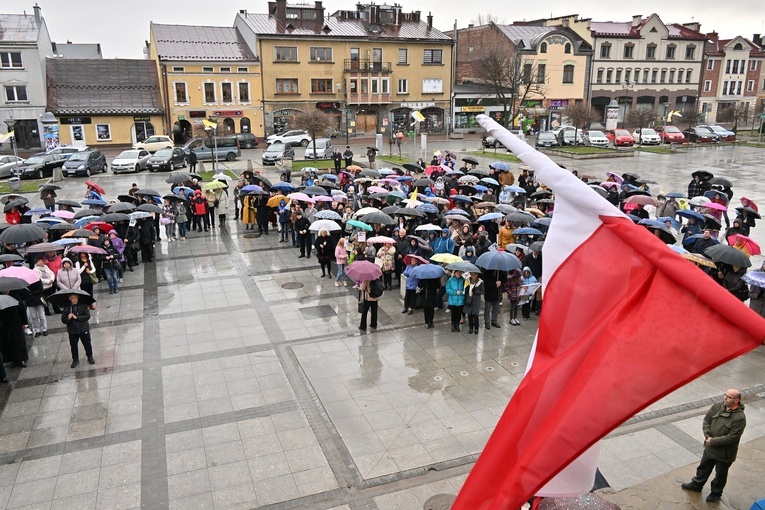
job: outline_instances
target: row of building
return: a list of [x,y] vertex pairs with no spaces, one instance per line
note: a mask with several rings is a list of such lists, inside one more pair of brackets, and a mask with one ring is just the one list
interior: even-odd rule
[[[616,99],[622,123],[631,109],[647,105],[663,115],[670,110],[701,111],[706,122],[729,121],[731,109],[745,108],[752,123],[765,102],[765,52],[761,36],[720,39],[716,33],[701,33],[699,23],[667,24],[656,14],[623,22],[598,22],[575,15],[503,25],[494,23],[443,32],[433,27],[433,16],[404,11],[401,5],[358,4],[355,9],[327,13],[322,3],[293,5],[284,0],[273,0],[264,14],[239,10],[231,27],[150,24],[143,60],[103,59],[99,45],[52,43],[40,8],[35,4],[32,14],[0,14],[0,119],[14,131],[19,148],[59,143],[91,146],[134,143],[155,134],[170,134],[179,143],[203,129],[202,119],[216,118],[224,133],[253,133],[258,137],[288,129],[294,112],[317,108],[332,116],[331,136],[342,137],[410,131],[413,111],[419,111],[425,119],[418,127],[427,132],[463,132],[476,130],[476,115],[483,113],[502,119],[508,90],[496,90],[497,80],[486,74],[488,54],[516,55],[522,78],[514,96],[516,119],[542,130],[563,122],[562,111],[570,104],[587,102],[605,117],[607,105]],[[55,117],[55,126],[40,122],[47,111]]]

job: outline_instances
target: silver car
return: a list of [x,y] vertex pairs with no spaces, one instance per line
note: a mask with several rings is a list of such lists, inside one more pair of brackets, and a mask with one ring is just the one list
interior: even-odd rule
[[609,147],[609,141],[605,134],[601,131],[597,130],[588,130],[584,132],[583,137],[585,144],[596,147]]
[[280,162],[284,159],[290,159],[294,160],[294,150],[290,145],[282,143],[273,143],[264,150],[262,157],[262,163],[264,166],[269,165],[274,165],[278,162]]
[[19,157],[13,156],[2,156],[0,159],[0,178],[7,178],[11,176],[11,172],[13,168],[22,164],[24,159]]
[[119,154],[112,162],[111,167],[113,173],[132,172],[138,172],[147,168],[148,162],[151,156],[151,155],[146,149],[132,149],[130,150],[126,150]]

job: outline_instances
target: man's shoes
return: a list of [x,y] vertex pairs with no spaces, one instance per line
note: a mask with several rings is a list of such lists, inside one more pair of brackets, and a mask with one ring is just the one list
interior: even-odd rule
[[22,361],[17,363],[14,365],[20,368],[25,368],[27,367],[27,363],[24,361]]
[[366,332],[367,330],[368,329],[364,328],[359,327],[359,330],[362,331]]
[[35,337],[33,338],[35,338],[39,337],[41,333],[39,332],[35,332],[33,336]]
[[719,502],[721,498],[721,494],[715,493],[710,493],[706,498],[706,502],[710,503]]
[[73,360],[70,366],[72,368],[76,368],[79,364],[79,360]]
[[701,492],[702,488],[692,482],[688,482],[686,483],[682,483],[681,486],[682,489],[685,490],[697,492]]
[[42,331],[42,335],[44,336],[48,336],[49,334],[50,333],[46,330],[44,331]]
[[451,332],[455,332],[456,330],[455,326],[453,324],[451,327]]
[[408,312],[408,315],[412,315],[413,314],[413,310],[411,308]]
[[408,309],[406,308],[405,308],[400,312],[403,314],[407,313]]
[[501,328],[501,325],[497,322],[493,322],[495,321],[491,322],[491,325],[496,328]]
[[474,335],[477,335],[479,331],[477,330],[480,328],[476,327],[473,332]]
[[455,329],[456,329],[456,332],[461,332],[460,326],[458,324]]
[[305,255],[302,255],[302,254],[297,257],[299,258],[305,258]]
[[94,365],[96,363],[94,358],[93,356],[89,356],[87,359],[89,364]]
[[490,324],[485,324],[485,328],[486,330],[490,330],[491,328]]
[[471,325],[469,328],[469,334],[472,334],[473,332],[473,328]]

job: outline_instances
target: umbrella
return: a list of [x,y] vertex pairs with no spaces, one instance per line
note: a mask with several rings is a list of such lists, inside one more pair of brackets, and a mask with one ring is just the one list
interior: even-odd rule
[[674,191],[666,194],[665,197],[670,198],[685,198],[686,196],[683,192]]
[[315,232],[322,230],[333,231],[337,231],[341,229],[339,225],[335,221],[324,219],[324,220],[320,219],[315,221],[310,225],[309,230]]
[[682,253],[681,256],[688,260],[696,263],[700,265],[712,268],[717,268],[716,264],[711,260],[703,255],[696,253],[686,252],[688,253]]
[[95,228],[99,228],[104,234],[108,233],[114,229],[112,225],[101,221],[98,221],[87,224],[84,228],[85,230],[89,230],[92,232]]
[[59,186],[54,184],[47,183],[39,186],[40,191],[41,190],[58,190],[63,189]]
[[488,177],[480,178],[480,182],[482,182],[489,185],[495,186],[499,186],[499,182],[492,178]]
[[297,189],[292,184],[284,181],[280,181],[270,187],[273,190],[277,190],[282,191],[289,192],[295,189]]
[[61,251],[65,250],[63,246],[47,242],[43,242],[45,243],[40,243],[30,246],[26,249],[26,253],[44,253],[52,251]]
[[436,225],[432,224],[423,224],[425,225],[416,226],[415,231],[436,231],[441,232],[442,228]]
[[445,198],[439,197],[427,197],[426,200],[430,203],[445,205],[449,204],[449,200]]
[[531,199],[548,198],[552,196],[553,195],[552,191],[546,190],[547,189],[543,189],[535,192],[528,196]]
[[398,210],[400,209],[400,207],[395,205],[389,205],[391,206],[384,207],[382,210],[383,213],[390,215],[394,213]]
[[459,256],[448,253],[440,253],[434,255],[430,257],[431,262],[444,263],[449,264],[463,261]]
[[417,205],[416,209],[423,212],[427,214],[436,214],[439,212],[437,207],[434,205],[430,203],[423,203],[425,204]]
[[702,214],[692,210],[677,210],[676,212],[677,216],[688,218],[693,218],[699,221],[706,221]]
[[[644,224],[644,226],[655,234],[658,234],[659,239],[663,242],[669,245],[672,245],[677,242],[676,238],[669,229],[659,222],[660,223]],[[640,224],[642,222],[637,222]]]
[[37,241],[41,239],[45,236],[45,231],[40,226],[32,224],[16,224],[8,227],[0,233],[0,243],[13,244],[21,244],[32,241]]
[[432,179],[426,178],[422,178],[415,181],[413,182],[413,186],[418,187],[426,187],[434,185],[434,181]]
[[[130,203],[137,206],[140,202],[138,198],[130,195],[118,195],[117,198],[119,202]],[[185,189],[194,192],[191,188],[181,186],[173,190],[174,193],[178,193],[177,189]]]
[[496,208],[497,204],[493,202],[481,202],[473,206],[479,209],[491,209]]
[[[13,297],[8,295],[0,295],[0,310],[17,306],[20,302]],[[11,289],[6,290],[21,290],[16,288]],[[20,287],[23,289],[24,287]]]
[[4,207],[4,212],[7,212],[15,208],[26,204],[27,202],[17,199],[18,200],[9,201]]
[[757,219],[761,218],[760,214],[752,208],[747,206],[748,207],[737,207],[736,210],[743,214],[745,214],[753,217]]
[[439,171],[443,170],[441,166],[435,165],[429,165],[424,169],[424,173],[429,176],[435,171]]
[[124,213],[115,212],[111,213],[105,215],[100,218],[101,221],[109,223],[113,223],[123,221],[129,221],[130,217]]
[[381,177],[379,173],[375,170],[371,169],[364,169],[358,174],[364,177],[374,178],[376,179]]
[[324,179],[335,181],[338,179],[338,176],[333,174],[323,174],[320,176],[323,180]]
[[262,176],[256,174],[252,176],[252,180],[254,180],[261,183],[261,186],[268,187],[266,188],[270,188],[272,187],[272,183],[266,178]]
[[96,300],[87,292],[80,289],[64,289],[66,290],[61,290],[49,296],[48,300],[61,306],[61,305],[66,306],[69,301],[69,295],[75,295],[79,296],[79,301],[87,305],[93,304]]
[[469,262],[465,261],[463,262],[459,262],[448,264],[446,267],[447,270],[455,271],[459,271],[473,273],[480,273],[481,269]]
[[488,251],[480,256],[475,264],[484,269],[490,270],[509,271],[522,268],[522,263],[515,255],[502,251]]
[[719,190],[713,190],[715,189],[704,192],[704,196],[705,196],[711,200],[712,200],[716,197],[717,197],[724,202],[723,203],[727,205],[729,201],[728,197],[726,194]]
[[675,219],[671,217],[658,217],[657,220],[665,224],[661,226],[666,226],[666,221],[670,222],[671,226],[677,230],[680,230],[681,226],[680,222]]
[[631,180],[636,181],[640,179],[641,177],[637,174],[633,172],[624,172],[621,177],[625,180]]
[[17,254],[10,253],[6,254],[0,254],[0,264],[7,262],[11,262],[24,261],[24,258]]
[[641,195],[633,195],[626,199],[625,203],[637,204],[642,205],[647,205],[658,206],[658,202],[653,197]]
[[526,227],[521,227],[523,228],[518,228],[513,231],[513,235],[543,235],[543,233],[539,230],[534,228]]
[[106,201],[98,199],[86,199],[81,202],[82,205],[94,206],[99,207],[103,207],[108,204],[107,203]]
[[125,202],[118,202],[108,206],[108,213],[122,213],[131,212],[135,210],[136,206],[131,203]]
[[385,236],[375,236],[367,238],[366,242],[376,244],[380,243],[385,244],[391,243],[389,244],[395,244],[396,241],[393,238]]
[[531,250],[530,247],[528,247],[524,245],[516,243],[511,243],[509,244],[508,244],[504,247],[507,252],[511,253],[515,253],[516,250],[520,249],[524,254],[528,254]]
[[24,201],[25,204],[29,202],[28,199],[20,195],[16,194],[10,194],[0,197],[0,202],[4,204],[6,204],[10,201],[16,200],[20,200]]
[[[5,292],[24,289],[30,284],[24,280],[19,278],[11,277],[2,277],[0,280],[0,292]],[[12,297],[8,296],[0,296],[0,299],[13,299]],[[5,307],[0,307],[1,310]]]
[[23,216],[42,215],[50,214],[50,210],[44,207],[36,207],[26,211]]
[[362,216],[361,218],[362,221],[369,224],[394,225],[396,222],[396,220],[387,214],[380,211],[369,213]]
[[740,250],[728,245],[717,244],[706,249],[705,251],[705,255],[716,262],[720,262],[739,267],[751,267],[751,262],[746,254]]
[[[704,234],[695,234],[697,235],[692,235],[686,238],[682,241],[682,244],[686,245],[690,245],[694,243],[698,240],[704,238]],[[714,244],[719,244],[719,240],[713,237],[709,238],[712,240]]]
[[288,198],[292,200],[311,202],[313,202],[313,199],[304,193],[298,192],[294,192],[296,193],[291,193],[287,195]]
[[706,181],[710,180],[715,177],[712,173],[706,170],[698,170],[696,171],[691,173],[692,177],[694,177],[698,176],[702,181],[706,180]]
[[422,167],[417,164],[411,163],[406,163],[402,165],[403,168],[410,171],[410,172],[419,173],[423,171]]
[[708,209],[712,209],[720,211],[727,211],[728,208],[725,205],[713,202],[710,202],[702,206]]
[[361,171],[362,169],[360,166],[356,165],[351,165],[347,167],[346,166],[346,170],[350,172],[354,172]]
[[526,193],[525,189],[518,186],[510,185],[508,186],[503,186],[503,190],[506,190],[515,193]]
[[328,196],[329,194],[327,190],[320,186],[312,186],[306,187],[303,191],[303,193],[309,196],[319,195],[322,196]]
[[480,163],[474,157],[470,156],[466,156],[462,158],[462,162],[463,161],[470,164],[477,165]]
[[532,243],[530,247],[531,251],[541,252],[544,244],[544,241],[537,241],[533,243]]
[[105,194],[105,190],[101,186],[97,184],[92,181],[85,181],[85,185],[90,187],[92,188],[101,195]]
[[338,190],[340,187],[336,184],[332,182],[327,180],[322,180],[324,181],[320,181],[317,185],[323,188],[326,190]]
[[72,230],[63,234],[62,238],[97,238],[91,230],[82,228],[78,229]]
[[499,219],[503,217],[504,216],[502,213],[498,212],[493,212],[482,215],[478,219],[479,222],[484,221],[491,221]]
[[54,241],[53,244],[55,244],[65,246],[77,245],[82,244],[82,240],[78,238],[64,238]]
[[284,200],[286,204],[289,199],[285,196],[281,194],[277,194],[277,195],[270,197],[267,202],[267,206],[270,207],[275,208],[279,206],[281,201]]
[[[552,218],[548,217],[541,217],[533,221],[531,225],[537,225],[537,226],[541,225],[547,227],[551,224]],[[538,227],[533,227],[536,228]]]
[[[179,195],[175,194],[169,194],[162,196],[163,200],[167,200],[179,202],[188,201],[188,199]],[[132,212],[134,208],[128,211]]]
[[240,191],[243,192],[247,193],[254,192],[258,192],[263,191],[262,187],[258,185],[254,185],[250,184],[252,185],[247,185],[242,187]]
[[328,220],[341,220],[342,216],[335,211],[331,210],[323,210],[314,214],[312,219],[317,219],[317,220],[321,219]]
[[440,278],[446,274],[444,268],[439,265],[429,264],[425,264],[414,267],[411,271],[409,277],[421,280],[436,279]]
[[85,253],[99,255],[105,255],[106,251],[100,247],[88,245],[80,245],[78,246],[74,246],[70,248],[70,252],[75,253]]
[[367,214],[373,213],[378,211],[380,210],[374,207],[364,207],[355,212],[354,215],[357,219],[358,218]]
[[372,231],[373,229],[371,226],[361,221],[360,221],[352,219],[345,224],[347,225],[367,231]]
[[131,213],[127,216],[129,216],[131,220],[136,220],[153,217],[152,216],[152,214],[148,212],[144,211],[136,211]]
[[475,176],[471,175],[468,175],[461,177],[457,180],[458,184],[467,185],[474,185],[478,183],[479,182],[479,178]]
[[476,168],[469,171],[468,174],[471,175],[483,177],[488,177],[489,173],[487,171],[480,169]]
[[212,177],[213,180],[223,180],[221,181],[231,182],[233,179],[228,175],[222,172],[215,173]]
[[553,204],[555,203],[554,199],[548,198],[545,198],[537,200],[536,199],[536,203],[539,204]]
[[514,207],[506,204],[500,204],[495,207],[496,211],[501,212],[505,214],[509,214],[517,211],[518,210]]
[[193,177],[189,174],[184,172],[172,172],[166,180],[166,183],[175,184],[179,184],[192,181]]
[[[595,184],[591,184],[590,187],[593,190],[604,198],[607,198],[608,194],[608,192],[600,185]],[[608,184],[606,183],[601,183],[604,184]]]
[[382,271],[378,265],[368,261],[355,261],[350,264],[345,269],[347,277],[356,281],[369,281],[382,277]]
[[730,180],[720,177],[715,177],[708,181],[710,185],[719,185],[725,187],[731,188],[733,186]]
[[7,277],[20,279],[30,284],[40,281],[40,276],[36,271],[22,266],[12,266],[7,268],[0,270],[0,278],[7,278]]
[[400,216],[422,217],[426,214],[419,210],[412,208],[408,207],[404,207],[396,211],[393,215]]
[[728,237],[728,241],[731,246],[741,243],[746,251],[751,255],[757,255],[761,254],[761,249],[758,243],[757,244],[754,240],[747,236],[736,234]]
[[704,214],[705,222],[704,228],[709,228],[713,230],[719,230],[721,227],[721,222],[716,218],[708,214]]
[[158,197],[162,195],[158,192],[152,189],[146,188],[136,190],[135,195],[150,196],[156,196]]
[[448,221],[457,221],[463,223],[468,224],[472,223],[470,218],[466,216],[456,214],[452,215],[448,214],[444,216],[444,219]]
[[473,203],[473,199],[471,197],[463,195],[457,194],[456,195],[452,195],[450,198],[455,201],[459,201],[469,203]]
[[681,246],[671,244],[666,245],[672,250],[681,255],[685,254],[690,252]]
[[382,194],[387,195],[389,192],[389,190],[379,186],[370,186],[366,191],[371,194]]
[[753,285],[758,287],[765,288],[765,272],[761,271],[751,271],[742,276],[742,280],[749,285]]
[[160,214],[163,212],[161,207],[157,206],[158,205],[145,203],[140,205],[137,209],[137,211],[141,211]]
[[505,217],[505,221],[510,221],[514,223],[524,223],[528,224],[535,220],[534,216],[530,214],[525,213],[518,211],[507,214]]
[[226,183],[219,181],[215,180],[215,181],[208,182],[204,184],[203,189],[205,191],[212,191],[220,189],[223,189],[228,187]]
[[498,171],[510,171],[511,169],[510,164],[509,166],[506,162],[500,161],[495,161],[489,165],[489,167]]

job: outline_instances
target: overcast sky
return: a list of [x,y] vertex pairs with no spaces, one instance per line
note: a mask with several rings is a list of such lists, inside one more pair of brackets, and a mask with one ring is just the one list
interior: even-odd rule
[[[434,16],[434,25],[444,31],[452,29],[455,19],[459,28],[466,27],[477,15],[490,13],[498,17],[501,22],[511,23],[515,21],[577,13],[582,17],[589,17],[596,21],[627,21],[634,14],[648,15],[656,11],[666,23],[699,21],[703,32],[717,31],[723,39],[739,35],[751,38],[753,33],[765,33],[765,9],[761,0],[740,0],[730,3],[708,0],[690,2],[686,1],[644,0],[640,2],[621,2],[554,0],[547,2],[499,2],[495,0],[396,0],[407,11],[421,10],[424,16],[431,10]],[[182,2],[147,0],[38,0],[53,42],[100,43],[105,58],[143,58],[143,47],[149,33],[149,23],[232,26],[237,12],[245,8],[252,12],[267,13],[267,0],[187,0]],[[1,0],[0,8],[1,13],[33,14],[34,0]],[[355,9],[356,0],[324,0],[324,6],[328,15],[340,9]],[[378,4],[391,3],[378,0]]]

